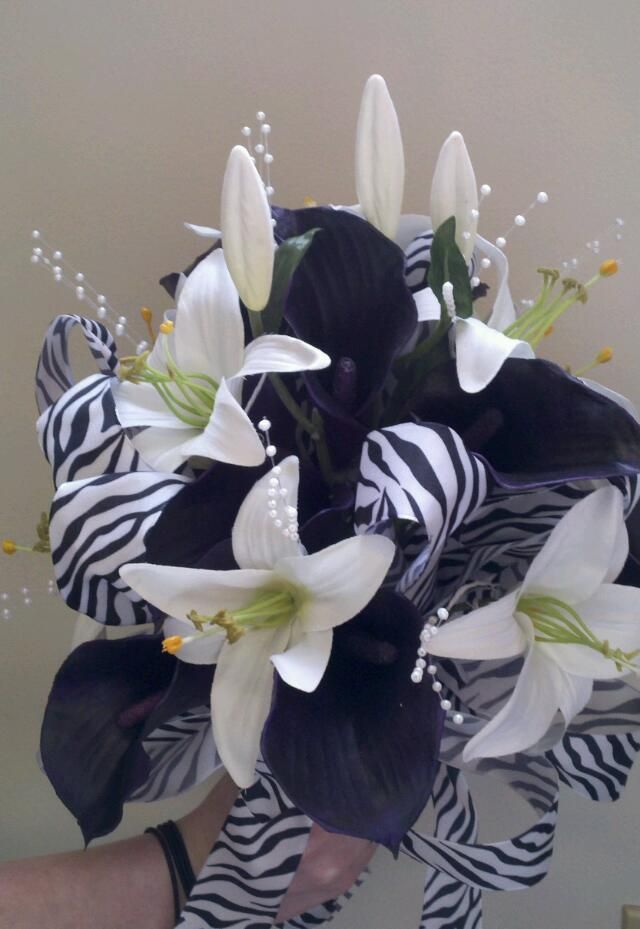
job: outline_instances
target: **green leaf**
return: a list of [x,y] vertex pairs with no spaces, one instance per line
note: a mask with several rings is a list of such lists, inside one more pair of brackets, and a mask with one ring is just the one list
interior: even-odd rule
[[455,217],[451,216],[436,230],[431,248],[430,265],[428,276],[428,284],[431,288],[440,302],[443,312],[447,312],[442,295],[442,286],[448,280],[453,286],[453,290],[457,317],[466,318],[472,315],[472,293],[467,264],[455,241],[455,234],[456,228]]
[[273,279],[269,301],[261,314],[264,331],[268,333],[278,333],[282,320],[286,298],[291,280],[298,266],[312,243],[314,235],[321,230],[314,228],[300,235],[289,238],[280,244],[275,252]]

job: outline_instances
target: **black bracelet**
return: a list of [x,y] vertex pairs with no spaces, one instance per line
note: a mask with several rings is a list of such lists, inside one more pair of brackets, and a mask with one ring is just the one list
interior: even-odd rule
[[170,875],[174,902],[175,919],[177,923],[181,911],[179,890],[177,879],[179,877],[186,899],[190,894],[196,879],[183,838],[175,822],[170,820],[155,827],[149,827],[144,833],[154,835],[160,844],[166,860]]

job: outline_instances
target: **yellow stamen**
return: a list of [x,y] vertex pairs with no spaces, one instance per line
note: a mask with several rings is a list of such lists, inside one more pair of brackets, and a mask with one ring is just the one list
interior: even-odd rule
[[152,344],[155,342],[155,335],[152,324],[153,314],[152,310],[145,306],[140,307],[140,315],[144,322],[146,326],[148,334]]
[[164,639],[162,643],[162,650],[164,653],[175,654],[182,648],[183,642],[183,637],[179,635],[174,635]]
[[608,259],[601,263],[599,270],[600,277],[608,277],[613,275],[617,273],[619,269],[618,262],[614,259]]
[[596,357],[596,362],[599,364],[603,364],[607,363],[612,360],[613,356],[613,347],[607,346],[603,347]]
[[164,335],[169,335],[174,329],[174,325],[172,321],[166,319],[159,327],[159,331]]
[[303,206],[306,208],[315,207],[318,205],[316,200],[309,196],[305,196],[303,200]]
[[546,337],[550,336],[553,332],[555,327],[551,325],[544,331],[543,336]]
[[5,539],[2,543],[2,548],[4,553],[8,555],[13,555],[18,551],[18,547],[14,541],[9,539]]

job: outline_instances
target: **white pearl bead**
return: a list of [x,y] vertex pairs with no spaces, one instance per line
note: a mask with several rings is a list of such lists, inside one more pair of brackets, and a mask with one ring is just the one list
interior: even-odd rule
[[241,132],[243,136],[248,137],[251,135],[251,128],[248,126],[244,126],[241,131]]
[[36,240],[40,238],[41,233],[37,230],[33,230],[31,234],[32,238]]
[[262,111],[258,111],[256,114],[256,118],[258,122],[262,122],[266,119],[266,114]]
[[278,519],[275,519],[274,522],[274,526],[277,528],[282,528],[282,520]]
[[471,218],[476,219],[480,218],[479,217],[479,211],[477,208],[473,208],[470,212]]
[[118,322],[115,326],[115,333],[117,336],[121,336],[125,333],[125,328],[123,324],[119,323]]
[[525,225],[526,221],[526,219],[522,214],[518,214],[514,217],[514,221],[515,225],[520,227]]
[[75,281],[81,284],[84,280],[84,274],[80,272],[79,272],[75,274]]
[[62,276],[62,268],[59,266],[53,266],[52,271],[52,272],[55,276]]
[[97,316],[101,319],[105,319],[107,315],[107,311],[105,306],[99,306],[97,310]]
[[471,287],[473,288],[477,287],[480,283],[480,278],[477,276],[473,276],[470,281]]
[[274,157],[272,153],[266,153],[264,156],[264,160],[265,164],[272,164],[274,159]]
[[276,509],[278,505],[276,500],[271,498],[268,502],[268,508],[271,509]]
[[0,592],[0,601],[6,602],[10,599],[10,595],[6,592],[2,592],[1,594]]
[[480,188],[480,192],[483,196],[487,196],[491,193],[492,189],[490,185],[488,184],[482,184]]
[[428,674],[432,676],[436,674],[437,672],[437,666],[433,664],[429,664],[426,669]]
[[41,257],[43,252],[42,253],[42,248],[38,247],[37,247],[33,249],[33,254],[39,257]]
[[289,520],[295,520],[298,514],[296,508],[292,506],[286,506],[286,514]]
[[423,657],[419,657],[416,661],[416,667],[420,667],[418,668],[423,669],[426,667],[426,662]]
[[290,531],[288,527],[286,527],[283,529],[283,533],[282,533],[285,538],[290,538]]
[[279,484],[279,480],[275,477],[271,477],[268,482],[269,486],[273,487],[277,487]]
[[625,222],[623,218],[619,217],[617,217],[615,221],[618,226],[620,227],[624,226]]
[[432,637],[437,635],[439,632],[439,630],[437,626],[433,626],[431,630],[431,635]]
[[272,468],[272,473],[279,476],[281,473],[281,465],[277,465]]
[[270,444],[266,447],[265,452],[266,455],[271,458],[275,456],[277,450],[275,445]]
[[12,614],[10,609],[6,608],[5,607],[2,611],[2,615],[4,620],[9,620],[12,618]]
[[85,294],[84,287],[78,285],[75,289],[75,293],[78,300],[83,300]]
[[450,700],[446,699],[445,699],[441,701],[441,708],[446,711],[450,710],[452,705]]
[[124,326],[126,325],[127,321],[127,317],[125,316],[119,316],[117,320],[118,322]]
[[502,236],[500,236],[496,238],[495,243],[498,248],[502,249],[505,247],[506,243],[506,238]]
[[481,259],[481,266],[483,269],[487,269],[491,266],[491,262],[490,259],[485,257],[486,258]]
[[274,195],[275,191],[274,187],[270,185],[269,185],[265,187],[265,191],[268,197],[269,196],[270,197]]
[[462,234],[463,239],[467,241],[471,238],[471,234],[470,232],[465,230]]
[[274,520],[275,520],[277,516],[277,512],[274,510],[269,510],[268,512],[268,516]]
[[20,591],[21,595],[25,597],[29,596],[30,590],[26,587],[22,587]]
[[279,495],[283,498],[284,498],[288,495],[288,491],[286,488],[282,487],[279,491]]
[[299,534],[296,529],[296,531],[294,531],[292,530],[290,534],[291,534],[291,536],[292,540],[297,541],[299,540]]
[[38,264],[40,261],[39,255],[33,254],[30,256],[30,260],[33,265]]
[[261,134],[266,135],[270,134],[271,130],[271,125],[267,123],[264,123],[261,127]]
[[268,431],[271,427],[271,422],[266,418],[262,418],[258,424],[258,429],[263,432]]
[[425,657],[427,653],[426,649],[422,647],[420,647],[417,652],[418,656],[421,657]]
[[549,199],[548,194],[544,191],[540,191],[537,195],[536,199],[538,203],[542,204],[546,204],[547,203]]
[[453,720],[454,724],[459,725],[460,725],[464,722],[464,718],[462,714],[460,713],[455,713],[453,716]]
[[422,672],[418,669],[414,669],[411,674],[411,681],[414,683],[420,683],[423,677]]
[[264,153],[265,149],[263,143],[259,143],[254,146],[254,150],[256,154],[260,155]]
[[55,250],[52,256],[55,261],[61,261],[63,257],[63,253],[59,250]]
[[440,607],[437,611],[437,616],[439,620],[444,621],[449,618],[449,612],[445,607]]
[[443,685],[439,681],[435,681],[432,685],[432,690],[437,693],[439,693],[442,689]]
[[136,347],[136,353],[141,354],[149,348],[149,343],[145,340],[141,340]]
[[428,619],[428,623],[429,631],[432,631],[432,628],[436,626],[438,622],[438,617],[436,616],[432,616]]
[[269,488],[267,492],[269,497],[275,497],[277,493],[276,489],[272,488]]
[[98,294],[97,297],[97,303],[102,306],[106,304],[106,298],[103,294]]
[[29,597],[25,597],[23,601],[24,605],[26,606],[30,606],[32,603],[32,599]]

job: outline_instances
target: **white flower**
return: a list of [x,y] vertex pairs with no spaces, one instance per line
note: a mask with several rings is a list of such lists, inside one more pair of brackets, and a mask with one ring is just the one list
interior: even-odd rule
[[456,243],[468,264],[473,253],[478,221],[478,197],[476,179],[471,161],[462,134],[454,130],[445,141],[440,151],[434,172],[431,191],[431,215],[434,231],[453,215],[456,221]]
[[249,310],[260,311],[266,306],[271,290],[275,247],[270,207],[263,182],[246,148],[240,145],[233,148],[229,156],[223,181],[221,209],[221,223],[224,249],[230,274],[244,304]]
[[640,653],[640,589],[613,584],[624,564],[628,553],[628,538],[624,521],[622,495],[611,485],[598,489],[572,507],[558,523],[531,564],[522,585],[499,600],[445,624],[429,645],[431,654],[458,659],[503,659],[525,653],[524,662],[511,697],[483,729],[468,742],[463,759],[506,756],[532,747],[545,735],[559,710],[567,725],[584,707],[591,697],[593,681],[611,679],[638,671],[637,657]]
[[[382,536],[354,536],[308,556],[293,531],[285,536],[269,513],[269,500],[281,501],[271,471],[255,484],[240,508],[233,528],[232,543],[238,570],[221,571],[137,564],[126,565],[121,571],[122,579],[148,601],[172,617],[165,622],[165,647],[189,663],[217,663],[211,697],[214,737],[223,761],[235,782],[244,788],[252,783],[262,729],[270,708],[274,665],[281,678],[293,687],[310,693],[320,684],[331,653],[333,628],[356,616],[377,592],[393,560],[394,544]],[[288,492],[287,504],[280,503],[285,522],[297,500],[298,460],[292,456],[281,463],[280,482]]]
[[[527,341],[509,338],[493,325],[494,318],[501,319],[501,314],[497,308],[486,324],[475,317],[461,318],[455,314],[455,305],[451,296],[448,307],[452,321],[455,348],[456,368],[460,386],[465,392],[474,393],[481,391],[493,380],[507,358],[535,358],[535,352]],[[414,294],[419,322],[440,320],[440,304],[432,290],[428,287]],[[448,287],[446,282],[442,290]]]
[[129,379],[116,384],[113,389],[118,417],[124,428],[148,426],[131,440],[149,466],[158,470],[173,471],[192,456],[247,466],[259,465],[264,459],[264,447],[249,418],[240,404],[243,377],[266,372],[291,372],[324,368],[331,362],[325,353],[300,340],[280,335],[263,335],[245,347],[243,323],[236,290],[230,277],[222,250],[218,249],[202,261],[187,278],[179,296],[174,331],[159,336],[149,357],[126,375]]
[[355,159],[357,196],[364,215],[369,222],[390,238],[394,239],[398,226],[403,198],[405,166],[402,140],[397,115],[385,82],[381,76],[374,74],[368,79],[363,92],[357,128]]

